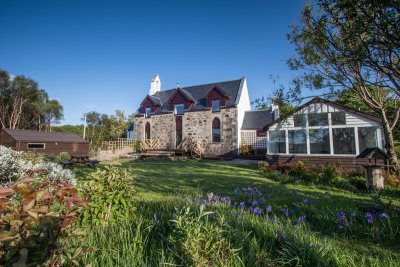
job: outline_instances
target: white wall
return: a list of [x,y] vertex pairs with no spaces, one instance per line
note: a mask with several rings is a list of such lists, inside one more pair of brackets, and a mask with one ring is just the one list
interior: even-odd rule
[[238,118],[237,116],[238,121],[237,125],[238,129],[237,128],[238,136],[238,154],[240,153],[239,148],[239,147],[241,143],[241,135],[240,133],[244,118],[245,111],[247,111],[251,110],[251,108],[249,96],[248,91],[246,78],[242,78],[241,84],[240,86],[242,87],[241,94],[237,96],[239,100],[237,107],[238,111]]

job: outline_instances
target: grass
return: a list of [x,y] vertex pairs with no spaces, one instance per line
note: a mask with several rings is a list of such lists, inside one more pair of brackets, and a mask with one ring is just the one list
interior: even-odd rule
[[[255,164],[243,165],[233,165],[210,161],[174,161],[136,162],[128,160],[117,160],[123,168],[131,168],[135,187],[135,205],[138,209],[128,220],[107,228],[99,227],[90,228],[82,239],[69,241],[70,246],[87,248],[89,252],[80,258],[80,265],[90,264],[94,266],[208,266],[212,265],[245,266],[400,266],[399,245],[397,241],[399,237],[399,212],[400,204],[398,190],[392,191],[390,195],[383,195],[378,198],[364,192],[356,193],[334,188],[310,185],[288,184],[279,184],[260,175]],[[272,205],[274,220],[264,218],[265,210],[261,216],[254,215],[249,203],[256,198],[254,194],[248,195],[242,190],[234,195],[234,190],[250,187],[256,187],[263,194],[256,199],[262,202],[257,205],[263,209],[268,205]],[[223,204],[219,196],[217,202],[208,202],[205,192],[213,192],[220,196],[229,196],[235,202],[244,201],[249,211],[242,211],[236,206]],[[389,219],[385,220],[374,217],[374,224],[368,225],[364,215],[368,211],[389,213]],[[75,166],[74,171],[79,181],[83,181],[93,169]],[[198,203],[200,195],[206,198],[206,211],[202,211]],[[346,222],[338,220],[337,216],[342,210],[346,215]],[[353,210],[357,215],[351,219],[352,225],[348,225],[349,215]],[[301,215],[306,215],[305,223],[296,224]],[[282,209],[291,209],[292,214],[286,218]],[[214,212],[214,220],[210,215],[202,216],[202,212]],[[176,224],[171,220],[180,220],[181,224]],[[206,240],[214,240],[210,245]]]

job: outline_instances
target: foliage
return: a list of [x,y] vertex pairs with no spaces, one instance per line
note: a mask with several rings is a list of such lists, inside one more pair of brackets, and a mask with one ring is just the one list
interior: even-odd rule
[[[323,184],[313,183],[297,181],[283,185],[269,179],[276,175],[290,177],[279,172],[267,173],[263,176],[258,175],[255,164],[245,165],[220,164],[208,161],[146,162],[136,162],[129,159],[119,160],[123,169],[134,165],[138,201],[132,200],[137,210],[127,218],[108,227],[94,226],[87,229],[87,234],[80,239],[68,238],[68,247],[81,247],[85,255],[76,260],[82,266],[89,264],[93,266],[157,266],[162,265],[187,266],[194,262],[207,262],[212,248],[203,253],[195,253],[195,246],[202,252],[204,236],[211,230],[210,239],[214,240],[216,233],[221,233],[221,241],[235,251],[220,258],[224,263],[212,262],[211,266],[370,266],[398,266],[400,262],[398,241],[400,230],[398,188],[390,188],[390,195],[386,190],[377,194],[370,194],[364,191],[351,191]],[[89,172],[96,172],[92,169],[83,167],[73,169],[82,180],[86,180]],[[183,218],[181,229],[174,221],[178,218]],[[202,213],[209,213],[199,219],[200,206],[204,207]],[[337,171],[341,176],[351,174],[339,169]],[[186,236],[193,240],[190,244],[182,237]]]
[[46,179],[42,181],[30,177],[18,181],[9,187],[0,187],[0,212],[1,216],[0,223],[0,264],[18,264],[15,266],[37,265],[41,265],[49,258],[52,265],[57,265],[61,263],[59,256],[63,252],[64,246],[63,238],[67,237],[70,233],[70,224],[77,219],[77,214],[78,207],[87,207],[84,201],[77,195],[78,191],[70,184],[55,178]]
[[314,165],[306,170],[304,161],[299,161],[295,162],[274,164],[270,165],[264,161],[258,162],[258,169],[261,174],[281,183],[298,183],[327,185],[354,191],[366,191],[366,180],[363,176],[363,174],[356,170],[346,170],[334,165]]
[[135,153],[140,153],[141,151],[141,142],[136,140],[133,142],[132,148]]
[[37,154],[22,152],[18,152],[0,145],[0,185],[2,186],[11,184],[32,172],[33,177],[40,181],[50,178],[56,179],[76,185],[75,175],[69,170],[64,170],[60,164],[54,163],[46,159],[49,157],[44,154]]
[[[400,58],[400,18],[399,14],[400,6],[399,2],[394,0],[383,1],[363,0],[320,0],[313,4],[306,4],[301,15],[301,23],[292,26],[292,30],[287,37],[295,45],[296,55],[288,61],[288,65],[294,70],[300,70],[304,73],[294,81],[295,85],[290,94],[296,95],[301,99],[303,88],[320,89],[325,89],[333,96],[343,90],[350,90],[367,106],[381,117],[386,140],[386,147],[391,167],[395,172],[400,171],[400,165],[395,150],[393,131],[398,122],[400,111],[400,106],[393,106],[393,102],[399,101],[400,92],[400,73],[398,69]],[[391,119],[390,114],[395,114]]]
[[61,104],[56,100],[51,100],[45,90],[39,88],[38,84],[33,80],[24,76],[20,75],[14,77],[9,75],[6,71],[0,69],[0,124],[1,128],[9,128],[13,129],[17,128],[41,130],[44,121],[49,127],[51,122],[58,122],[62,117],[63,109]]
[[116,165],[107,165],[103,169],[99,169],[94,173],[90,175],[89,180],[83,183],[81,187],[83,193],[90,197],[89,208],[83,211],[81,220],[81,224],[86,225],[101,225],[106,226],[122,220],[126,219],[134,209],[131,201],[133,194],[133,183],[131,173],[130,175],[131,170],[123,169]]
[[241,143],[240,146],[240,148],[239,148],[242,155],[249,155],[253,153],[254,152],[251,146],[248,145],[244,143]]
[[176,214],[172,222],[174,226],[169,238],[173,248],[173,252],[181,261],[183,265],[200,266],[227,266],[230,261],[235,258],[239,259],[237,256],[237,249],[232,248],[228,240],[223,236],[228,234],[224,228],[230,227],[224,223],[224,218],[220,219],[218,223],[213,223],[210,217],[214,213],[210,211],[205,211],[205,205],[200,205],[199,207],[195,207],[194,211],[189,207],[174,210]]

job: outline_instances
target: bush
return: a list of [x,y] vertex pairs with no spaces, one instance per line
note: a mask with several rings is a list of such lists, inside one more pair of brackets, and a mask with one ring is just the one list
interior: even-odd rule
[[18,152],[0,145],[0,186],[10,185],[11,184],[18,179],[25,176],[28,172],[28,171],[32,169],[32,163],[24,160],[23,156],[23,152]]
[[173,252],[181,261],[186,266],[228,266],[234,259],[238,260],[237,250],[233,249],[229,242],[224,236],[228,232],[224,229],[230,227],[226,225],[221,221],[217,224],[212,222],[209,216],[215,213],[204,210],[205,206],[201,205],[193,211],[192,211],[190,207],[184,208],[180,210],[176,208],[176,213],[175,218],[171,221],[174,223],[174,227],[169,239],[173,247]]
[[243,155],[249,155],[254,153],[254,152],[251,146],[247,145],[248,144],[241,143],[240,146],[240,153]]
[[71,234],[69,225],[78,218],[78,207],[87,207],[85,202],[77,194],[77,190],[72,185],[58,179],[51,180],[46,180],[39,182],[35,179],[31,178],[26,178],[16,182],[10,187],[0,187],[0,212],[1,216],[0,223],[0,265],[6,264],[10,266],[21,266],[32,265],[30,266],[49,265],[44,263],[50,259],[53,266],[58,266],[63,263],[59,255],[63,253],[63,245],[60,241],[60,238],[65,237]]
[[32,178],[34,178],[38,181],[43,181],[46,179],[58,180],[70,183],[75,186],[76,182],[75,175],[69,170],[64,170],[61,165],[48,161],[44,160],[44,154],[40,154],[32,155],[34,153],[18,152],[0,145],[0,186],[6,186],[28,175],[32,172]]
[[129,174],[130,170],[122,169],[118,164],[113,164],[104,167],[104,169],[99,169],[89,177],[88,181],[83,183],[81,188],[82,192],[90,198],[89,208],[83,211],[81,219],[81,224],[98,225],[108,225],[121,220],[126,219],[133,210],[132,196],[134,191],[132,178]]

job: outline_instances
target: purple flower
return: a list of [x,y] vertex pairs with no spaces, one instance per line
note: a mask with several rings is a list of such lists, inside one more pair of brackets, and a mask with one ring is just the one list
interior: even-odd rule
[[217,215],[214,213],[213,212],[210,216],[211,219],[216,219]]
[[240,191],[240,189],[239,188],[235,188],[234,191],[234,195],[238,195]]
[[253,207],[258,205],[258,202],[255,200],[253,200],[251,204]]
[[311,202],[307,199],[304,199],[303,202],[304,205],[307,205]]
[[288,217],[289,217],[289,212],[288,208],[283,208],[281,209],[285,216]]
[[272,212],[272,206],[270,205],[268,205],[266,209],[267,214],[271,212]]
[[340,221],[344,221],[346,219],[345,212],[341,211],[339,212],[338,212],[337,216],[337,220]]
[[372,224],[373,222],[373,217],[372,213],[368,212],[366,212],[365,217],[367,220],[368,224]]
[[278,237],[282,239],[285,239],[285,235],[281,232],[280,231],[276,231],[277,238]]
[[245,207],[245,202],[240,202],[239,207],[240,209],[244,209]]
[[231,202],[231,199],[228,197],[223,197],[222,196],[221,201],[227,205],[228,206],[230,206]]
[[262,212],[262,209],[258,207],[255,207],[253,210],[253,214],[256,216],[260,216]]
[[295,227],[297,227],[305,221],[306,217],[306,215],[303,215],[299,217],[295,225]]
[[388,219],[389,217],[387,213],[382,213],[378,216],[383,219]]
[[351,217],[355,217],[356,215],[355,211],[351,211],[350,214]]

